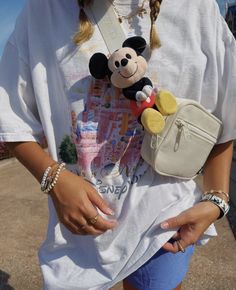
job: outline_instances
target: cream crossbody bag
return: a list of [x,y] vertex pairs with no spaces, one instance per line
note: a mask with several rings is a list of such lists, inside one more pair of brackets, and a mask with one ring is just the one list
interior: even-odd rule
[[[189,99],[178,99],[178,107],[176,113],[166,117],[166,122],[164,130],[160,134],[154,135],[150,135],[147,131],[145,133],[141,149],[141,154],[144,160],[152,166],[155,171],[162,175],[170,176],[183,179],[192,179],[201,171],[213,147],[216,143],[222,131],[222,122],[197,102]],[[126,37],[111,5],[105,0],[95,1],[92,7],[92,12],[109,51],[112,53],[121,46]]]
[[178,99],[178,107],[176,113],[167,117],[166,118],[166,124],[164,129],[160,134],[152,135],[146,132],[142,143],[141,154],[144,160],[152,166],[154,170],[160,174],[185,179],[192,179],[201,171],[213,147],[216,143],[220,135],[222,128],[222,122],[197,102],[192,100],[184,99]]

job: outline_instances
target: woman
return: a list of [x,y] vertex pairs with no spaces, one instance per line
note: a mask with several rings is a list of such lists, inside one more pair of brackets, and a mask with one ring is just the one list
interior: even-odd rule
[[[124,289],[180,289],[195,243],[216,234],[212,224],[224,212],[211,201],[200,202],[202,193],[192,180],[185,181],[158,175],[140,158],[140,147],[143,134],[142,128],[131,114],[124,96],[106,80],[96,81],[89,76],[88,63],[91,55],[96,52],[108,53],[106,46],[90,10],[90,1],[60,0],[29,0],[17,21],[15,30],[8,42],[1,62],[0,89],[0,140],[7,142],[14,154],[39,181],[43,190],[49,194],[49,223],[47,236],[39,252],[39,257],[44,278],[44,289],[66,290],[71,289],[108,289],[124,278]],[[235,102],[234,91],[236,61],[235,56],[236,49],[235,42],[220,14],[214,0],[190,1],[186,0],[174,1],[167,0],[161,1],[116,0],[110,2],[127,36],[140,35],[148,40],[151,27],[151,43],[152,53],[149,60],[148,76],[156,86],[170,90],[179,98],[190,98],[198,101],[223,121],[224,129],[204,168],[203,192],[212,191],[221,201],[228,202],[230,168],[232,157],[232,141],[236,132],[234,110]],[[50,155],[43,151],[39,145],[46,136]],[[72,41],[71,37],[76,30],[79,12],[79,28]],[[67,170],[60,160],[67,163]],[[158,28],[158,38],[154,32]]]

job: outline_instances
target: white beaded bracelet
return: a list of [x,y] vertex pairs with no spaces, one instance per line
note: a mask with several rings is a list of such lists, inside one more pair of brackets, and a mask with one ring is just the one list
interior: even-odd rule
[[65,165],[67,164],[63,163],[60,163],[58,166],[56,171],[54,177],[50,176],[46,179],[45,183],[45,187],[43,189],[41,188],[44,193],[47,193],[51,191],[56,184],[58,180],[59,176],[61,172],[61,171],[65,169]]
[[201,202],[204,201],[209,201],[213,203],[218,206],[221,212],[221,213],[218,219],[219,219],[221,218],[227,214],[230,208],[230,206],[221,198],[215,195],[211,194],[207,194],[202,197]]

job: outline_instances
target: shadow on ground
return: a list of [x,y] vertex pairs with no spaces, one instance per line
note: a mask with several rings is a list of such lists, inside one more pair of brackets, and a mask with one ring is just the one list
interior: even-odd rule
[[14,290],[14,288],[8,284],[8,283],[10,276],[9,274],[1,270],[0,271],[0,290]]

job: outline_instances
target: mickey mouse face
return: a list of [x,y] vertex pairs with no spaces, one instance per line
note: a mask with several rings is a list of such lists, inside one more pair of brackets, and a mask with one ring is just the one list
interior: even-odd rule
[[[108,61],[108,66],[111,71],[114,72],[118,69],[119,70],[127,70],[128,66],[130,72],[127,71],[128,75],[123,76],[125,77],[125,78],[130,76],[130,75],[134,74],[137,68],[136,61],[137,55],[135,51],[133,49],[129,48],[125,47],[127,48],[123,48],[116,51],[111,55]],[[134,70],[132,73],[132,69]]]
[[142,56],[138,56],[135,50],[129,47],[123,47],[113,53],[110,57],[108,61],[108,69],[112,72],[111,77],[111,81],[113,85],[119,88],[126,88],[130,86],[140,80],[144,75],[147,69],[147,65],[146,60]]
[[99,52],[92,55],[89,62],[89,69],[92,76],[97,79],[104,79],[107,75],[110,79],[113,85],[119,88],[125,88],[129,87],[133,85],[141,79],[144,75],[146,71],[147,67],[147,63],[145,59],[140,55],[146,49],[146,43],[145,39],[139,36],[134,36],[125,40],[121,48],[117,50],[107,59],[107,56],[104,54]]

